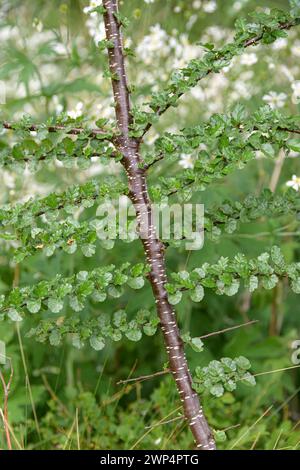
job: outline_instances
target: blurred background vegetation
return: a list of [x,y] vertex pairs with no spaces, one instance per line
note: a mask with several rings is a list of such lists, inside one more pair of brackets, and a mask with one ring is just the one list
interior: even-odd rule
[[[78,350],[68,341],[58,348],[26,338],[26,332],[37,323],[33,316],[19,325],[0,323],[0,339],[5,342],[14,367],[14,375],[9,401],[9,420],[14,433],[13,447],[29,449],[188,449],[194,444],[185,423],[179,419],[160,426],[159,421],[178,417],[180,405],[172,379],[164,376],[140,383],[117,385],[119,380],[160,371],[166,360],[161,334],[151,338],[143,337],[141,344],[125,341],[108,345],[103,351],[97,352],[88,347]],[[64,110],[74,115],[87,112],[92,120],[113,115],[110,82],[104,76],[106,62],[95,45],[103,36],[103,25],[97,17],[88,15],[83,9],[89,5],[87,1],[2,0],[0,6],[0,80],[6,85],[6,104],[0,106],[1,119],[16,120],[28,112],[38,123]],[[125,40],[135,52],[135,57],[129,58],[129,71],[136,104],[140,103],[166,81],[173,67],[183,66],[188,60],[204,53],[198,43],[212,42],[219,45],[231,39],[235,20],[257,7],[288,9],[287,0],[257,2],[250,0],[203,1],[197,0],[126,0],[119,2],[130,21]],[[181,329],[198,336],[253,319],[260,320],[256,325],[206,339],[204,353],[187,352],[191,368],[225,356],[244,355],[251,360],[254,374],[291,367],[292,341],[300,338],[299,298],[282,283],[273,291],[260,291],[251,296],[246,291],[231,299],[208,294],[200,305],[184,300],[177,308]],[[242,102],[250,111],[265,103],[291,113],[300,113],[294,96],[300,96],[300,28],[290,31],[289,39],[280,39],[269,48],[264,46],[249,50],[222,73],[207,78],[182,101],[180,107],[167,113],[160,127],[150,132],[145,145],[150,145],[161,128],[174,130],[202,121],[215,112],[224,112],[237,102]],[[259,376],[254,390],[240,386],[235,394],[227,393],[220,399],[205,397],[205,408],[211,425],[218,430],[228,429],[227,439],[218,446],[225,449],[297,449],[300,445],[300,375],[297,369]],[[298,221],[288,216],[279,220],[267,220],[243,225],[238,233],[224,236],[217,245],[207,240],[201,251],[191,253],[171,248],[168,252],[168,267],[171,271],[198,266],[205,262],[242,252],[254,257],[274,244],[281,244],[287,260],[300,261]],[[128,246],[118,241],[113,250],[98,249],[93,259],[59,252],[49,259],[38,255],[16,267],[11,261],[12,246],[0,238],[0,293],[6,293],[15,282],[25,286],[60,273],[66,276],[104,264],[143,260],[143,254],[138,241]],[[0,203],[6,204],[64,189],[74,183],[121,172],[120,165],[98,161],[88,170],[48,165],[33,175],[28,172],[13,173],[0,169]],[[250,194],[259,194],[264,186],[280,191],[293,174],[300,175],[298,153],[280,164],[260,158],[196,196],[195,200],[211,207],[227,197],[238,200]],[[133,314],[139,308],[154,306],[149,287],[133,295],[130,291],[119,299],[111,300],[100,307],[90,304],[80,315],[107,313],[122,308]],[[159,174],[174,174],[189,164],[184,156],[179,163],[157,165],[150,175],[154,182]],[[6,448],[4,434],[0,431],[0,448]],[[92,218],[95,209],[88,209],[83,217]],[[74,315],[66,308],[65,315]]]

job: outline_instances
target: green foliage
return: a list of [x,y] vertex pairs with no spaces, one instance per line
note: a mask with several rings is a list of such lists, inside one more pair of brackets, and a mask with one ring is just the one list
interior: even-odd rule
[[225,391],[232,392],[236,389],[237,383],[241,381],[243,383],[252,386],[256,385],[255,378],[247,371],[250,369],[251,365],[248,359],[242,356],[238,357],[239,358],[232,359],[225,357],[218,361],[215,360],[211,361],[207,367],[196,367],[195,376],[194,380],[196,389],[199,393],[203,393],[205,391],[209,391],[210,394],[218,398],[224,395]]
[[[22,177],[25,168],[35,175],[37,184],[50,181],[56,188],[79,182],[65,191],[51,192],[48,196],[17,203],[14,191],[3,191],[3,200],[12,202],[0,208],[0,303],[1,339],[5,341],[13,361],[16,378],[10,398],[9,416],[15,433],[25,447],[109,449],[139,448],[164,449],[193,448],[184,420],[176,411],[180,404],[170,377],[164,378],[158,386],[148,382],[128,384],[120,390],[115,385],[116,380],[167,368],[160,338],[155,336],[159,324],[152,297],[146,287],[149,270],[135,245],[129,250],[121,243],[101,240],[102,247],[115,249],[96,251],[98,222],[93,212],[94,204],[129,194],[119,170],[107,167],[100,176],[84,182],[91,175],[83,173],[95,161],[119,163],[121,157],[112,142],[117,136],[115,121],[99,116],[92,120],[87,112],[74,119],[63,113],[50,118],[38,109],[38,120],[26,117],[12,124],[0,137],[0,165],[5,172],[14,172]],[[181,69],[173,72],[168,86],[152,95],[146,108],[139,108],[140,99],[134,99],[132,136],[142,136],[152,123],[157,127],[153,147],[142,141],[143,164],[152,166],[149,183],[152,200],[162,202],[175,193],[181,201],[199,198],[198,190],[207,190],[207,200],[213,201],[205,210],[205,233],[208,238],[203,252],[193,254],[192,262],[172,243],[167,253],[171,274],[167,287],[169,302],[177,307],[179,323],[193,373],[193,384],[203,400],[205,413],[213,427],[220,448],[273,448],[279,445],[297,449],[300,434],[292,421],[298,410],[288,404],[298,385],[297,376],[284,371],[290,366],[290,343],[297,337],[298,319],[293,313],[299,308],[295,294],[300,294],[299,231],[299,193],[293,189],[273,193],[267,189],[270,164],[282,150],[287,156],[300,151],[299,118],[264,106],[251,113],[246,109],[257,104],[257,100],[231,107],[231,112],[214,114],[207,120],[178,131],[164,131],[157,118],[170,107],[177,107],[180,97],[197,85],[200,80],[225,68],[250,45],[269,44],[287,35],[286,31],[299,23],[299,1],[291,0],[291,13],[273,10],[269,13],[260,10],[251,15],[250,22],[238,18],[233,42],[220,48],[208,42],[199,45],[206,51],[201,58],[194,59]],[[90,83],[88,76],[62,83],[42,84],[41,96],[30,96],[29,77],[39,72],[26,55],[11,49],[22,65],[20,74],[13,64],[0,67],[0,80],[12,70],[15,79],[26,85],[26,103],[42,97],[46,103],[57,93],[64,104],[65,97],[81,92],[96,93],[96,100],[107,99],[103,83]],[[40,51],[52,65],[55,61],[80,75],[81,54],[93,76],[104,70],[104,77],[116,79],[104,66],[101,52],[112,48],[111,41],[101,40],[89,46],[87,53],[78,49],[75,39],[64,61],[51,56],[51,44],[43,45]],[[260,318],[259,327],[237,332],[231,338],[218,335],[210,344],[199,337],[202,332],[235,326],[238,314],[248,319],[248,313]],[[19,343],[21,336],[14,337],[14,322],[28,333],[23,338],[32,384],[30,393],[39,417],[39,430],[31,415],[23,384],[30,387],[27,371],[20,366]],[[276,242],[271,230],[286,216],[290,216],[286,234],[282,233],[281,248],[275,246],[265,253],[257,234],[260,223],[271,232],[269,247]],[[241,384],[254,386],[256,378],[250,372],[250,361],[239,354],[248,355],[255,374],[279,369],[279,375],[269,374],[258,379],[257,387],[250,393]],[[194,168],[182,171],[176,166],[183,153],[193,156]],[[271,330],[270,311],[279,317],[277,336]],[[243,238],[246,222],[256,244]],[[205,112],[197,106],[187,112],[192,116]],[[264,413],[271,402],[277,409],[266,417]],[[178,418],[178,426],[165,422],[168,416]],[[128,26],[125,15],[118,15],[119,24]],[[19,268],[21,273],[21,287],[11,288],[12,281],[18,285]],[[19,107],[18,103],[9,101],[9,112]],[[129,260],[116,269],[115,259]],[[288,158],[289,172],[298,164]],[[103,7],[99,6],[92,11],[103,15]],[[183,1],[183,18],[189,6]],[[126,56],[134,55],[130,48],[125,48]],[[144,95],[150,96],[150,88],[145,86]],[[18,199],[24,200],[20,184]],[[158,7],[160,17],[166,5]],[[239,429],[230,429],[238,423],[242,424]],[[238,294],[237,303],[230,298]],[[171,123],[177,125],[177,114]],[[256,161],[257,156],[267,157]]]
[[251,15],[251,24],[244,19],[239,18],[236,22],[236,33],[234,37],[234,41],[220,49],[215,49],[213,45],[203,45],[208,51],[201,60],[194,59],[184,68],[177,71],[173,72],[169,86],[163,91],[153,95],[148,105],[152,109],[153,113],[146,113],[142,111],[135,111],[134,116],[135,120],[133,134],[135,136],[143,135],[148,123],[156,122],[157,116],[161,114],[171,106],[177,106],[179,98],[191,88],[196,86],[200,80],[204,78],[211,73],[219,73],[223,68],[227,67],[235,56],[241,54],[245,48],[251,45],[255,45],[260,42],[264,44],[270,44],[280,37],[286,37],[287,34],[285,30],[299,23],[300,19],[298,15],[298,10],[292,10],[290,14],[281,10],[275,9],[268,14],[263,12],[255,13]]
[[107,293],[113,297],[118,297],[122,295],[123,291],[123,287],[126,283],[135,289],[143,288],[143,283],[138,282],[148,271],[148,267],[141,264],[131,267],[129,263],[124,263],[118,270],[114,265],[98,268],[90,272],[82,271],[70,277],[64,278],[59,274],[52,281],[42,281],[31,287],[14,288],[7,297],[3,296],[0,299],[0,312],[2,320],[6,312],[10,320],[17,321],[22,320],[23,312],[26,308],[31,313],[37,313],[42,309],[46,309],[55,314],[61,312],[64,307],[64,299],[68,297],[70,307],[77,312],[83,310],[86,301],[89,296],[93,296],[94,302],[103,302],[106,298]]
[[32,199],[23,204],[19,203],[12,206],[8,205],[1,208],[0,213],[0,221],[1,227],[7,227],[12,226],[18,230],[31,225],[36,217],[46,216],[51,222],[57,218],[62,208],[67,214],[71,214],[79,207],[88,208],[93,206],[96,201],[104,200],[108,197],[113,198],[128,191],[126,187],[122,182],[112,178],[107,182],[100,183],[97,181],[90,181],[86,183],[68,188],[64,193],[51,193],[43,199]]
[[[152,195],[157,201],[164,195],[170,195],[176,192],[181,193],[185,187],[202,190],[217,180],[226,176],[238,169],[243,169],[248,162],[256,158],[258,152],[269,158],[274,158],[281,148],[287,152],[298,148],[300,139],[290,139],[290,132],[299,131],[300,125],[299,117],[285,116],[267,106],[262,107],[250,116],[240,104],[229,115],[213,115],[209,121],[192,128],[183,129],[182,134],[176,135],[167,133],[155,141],[156,155],[161,155],[172,159],[177,158],[183,153],[194,155],[194,169],[187,170],[175,177],[160,177],[160,186],[156,185],[152,190]],[[148,156],[149,163],[155,162],[157,156]],[[206,149],[201,149],[202,145]]]
[[[22,170],[26,167],[33,171],[37,171],[40,167],[41,163],[45,163],[53,162],[57,160],[67,168],[72,168],[75,164],[82,169],[90,167],[92,157],[102,157],[110,159],[113,153],[116,158],[116,152],[114,153],[114,147],[108,143],[113,138],[113,131],[107,124],[107,120],[100,123],[107,126],[106,130],[101,131],[82,126],[84,126],[83,119],[79,118],[73,119],[63,114],[55,120],[51,119],[47,122],[39,126],[32,123],[32,119],[28,116],[23,118],[21,122],[10,124],[9,128],[14,131],[14,136],[19,140],[12,147],[8,144],[3,142],[0,152],[0,166],[14,170]],[[3,125],[5,128],[6,124],[4,121]],[[100,125],[99,120],[96,125]]]
[[237,254],[231,262],[228,258],[221,257],[216,264],[204,263],[200,268],[196,268],[190,273],[185,271],[170,274],[173,282],[165,285],[172,303],[179,303],[182,298],[182,291],[189,291],[192,300],[197,302],[202,300],[204,296],[204,288],[212,289],[219,295],[234,296],[238,291],[242,280],[246,288],[252,292],[260,287],[269,290],[274,288],[278,283],[280,279],[289,279],[292,289],[295,293],[299,293],[300,263],[287,264],[279,248],[275,245],[269,253],[263,253],[255,259],[248,260],[244,254]]
[[[146,310],[142,310],[138,311],[134,319],[128,320],[127,314],[125,310],[117,310],[112,316],[103,314],[98,317],[83,321],[76,317],[54,320],[42,320],[37,327],[30,329],[26,336],[30,338],[34,337],[38,341],[43,343],[48,341],[53,346],[58,346],[67,335],[71,337],[72,345],[79,349],[83,348],[87,341],[94,350],[99,351],[104,348],[107,340],[111,340],[118,343],[124,337],[134,342],[139,341],[143,333],[148,336],[153,336],[156,332],[158,322],[158,318]],[[78,299],[74,305],[77,309]]]

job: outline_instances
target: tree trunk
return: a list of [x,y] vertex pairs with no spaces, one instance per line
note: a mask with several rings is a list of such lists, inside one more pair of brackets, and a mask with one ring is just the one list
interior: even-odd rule
[[215,450],[215,444],[213,436],[202,410],[197,393],[192,389],[192,381],[177,323],[175,311],[169,303],[165,285],[167,281],[164,250],[164,246],[157,236],[154,224],[154,218],[147,186],[146,171],[143,167],[139,153],[139,141],[129,135],[131,121],[130,102],[124,60],[122,40],[119,24],[115,14],[118,10],[118,0],[103,0],[103,5],[106,10],[104,15],[106,38],[115,45],[108,49],[109,61],[116,111],[116,117],[120,135],[116,140],[116,144],[123,157],[122,162],[127,174],[131,200],[135,207],[141,240],[143,244],[146,257],[151,269],[149,274],[149,278],[155,299],[157,310],[169,360],[169,366],[174,378],[183,405],[185,417],[194,436],[197,448],[208,450]]

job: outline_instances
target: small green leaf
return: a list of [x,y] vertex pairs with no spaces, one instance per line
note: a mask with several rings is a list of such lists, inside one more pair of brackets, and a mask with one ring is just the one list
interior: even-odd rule
[[129,329],[125,334],[127,338],[131,341],[137,342],[138,341],[142,338],[142,332],[138,329]]
[[129,278],[127,282],[129,286],[133,289],[140,289],[144,286],[145,282],[144,278],[140,276],[139,277]]
[[222,384],[218,383],[214,385],[210,388],[210,393],[214,396],[219,398],[220,397],[224,394],[224,388]]
[[245,385],[254,386],[256,385],[256,381],[254,376],[248,372],[242,377],[242,381]]
[[168,298],[169,302],[171,305],[175,305],[179,303],[181,301],[182,297],[182,292],[178,290],[175,294],[168,294]]
[[89,341],[92,348],[96,350],[96,351],[100,351],[101,350],[105,347],[105,343],[103,337],[99,336],[92,336]]
[[292,139],[288,140],[287,145],[289,149],[296,152],[300,152],[300,139],[294,138],[296,139]]
[[41,300],[28,300],[26,306],[30,313],[36,313],[40,311],[41,307]]
[[91,257],[95,254],[96,250],[96,249],[95,245],[89,244],[85,245],[84,244],[81,248],[82,253],[87,257]]
[[249,360],[243,356],[239,356],[239,357],[235,359],[235,361],[238,367],[243,370],[247,370],[251,368],[251,364]]
[[203,341],[199,338],[195,337],[196,338],[192,338],[189,343],[193,350],[197,352],[201,352],[203,351],[204,345]]
[[16,309],[11,308],[7,311],[7,315],[12,321],[17,322],[19,322],[23,320],[22,316],[19,313]]
[[218,430],[216,431],[214,431],[214,435],[216,442],[225,442],[227,438],[226,433],[224,431]]
[[203,285],[197,285],[190,293],[190,297],[193,302],[201,302],[201,301],[204,297],[204,290],[202,286]]
[[58,346],[60,344],[61,340],[61,334],[58,329],[53,329],[50,335],[49,336],[49,341],[52,346]]
[[49,298],[48,302],[48,306],[52,313],[56,313],[60,312],[63,308],[64,302],[63,304],[63,300],[55,298]]
[[110,286],[109,285],[108,291],[109,295],[114,298],[118,298],[122,296],[123,292],[123,291],[122,287]]

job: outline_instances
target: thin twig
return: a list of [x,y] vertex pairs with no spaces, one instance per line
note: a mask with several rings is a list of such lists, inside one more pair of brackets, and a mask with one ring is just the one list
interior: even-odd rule
[[16,327],[16,328],[18,339],[20,350],[22,362],[25,374],[25,383],[28,390],[33,414],[36,428],[39,439],[41,436],[40,429],[37,415],[34,400],[30,381],[25,355],[19,324],[17,322]]
[[6,436],[7,446],[9,450],[12,450],[9,427],[8,414],[8,399],[14,372],[12,362],[9,358],[10,370],[10,375],[9,379],[7,383],[6,382],[3,375],[1,371],[0,372],[0,379],[2,383],[4,395],[3,412],[3,418],[5,434]]
[[183,420],[186,418],[182,415],[181,415],[174,418],[161,422],[153,424],[154,425],[145,426],[145,429],[152,429],[159,426],[171,423],[178,420]]
[[[169,368],[162,370],[155,373],[141,376],[124,380],[120,380],[117,384],[118,385],[126,384],[132,382],[141,382],[143,381],[152,379],[166,374],[171,372]],[[214,332],[198,337],[201,339],[209,338],[210,337],[221,334],[243,327],[258,323],[260,321],[258,320],[252,320],[248,322],[238,325]]]
[[[134,450],[139,443],[152,431],[152,427],[151,429],[148,429],[133,445],[129,450]],[[181,406],[172,411],[165,417],[161,419],[158,423],[156,423],[157,426],[164,422],[166,418],[167,418],[177,412],[181,409]]]
[[10,433],[14,440],[19,450],[24,450],[19,442],[16,437],[12,428],[7,420],[6,420],[2,409],[0,407],[0,415],[3,421],[8,428]]
[[59,405],[61,409],[65,414],[67,416],[71,416],[70,412],[64,404],[55,393],[51,387],[49,383],[45,374],[42,374],[42,379],[45,387],[53,401],[54,401]]
[[233,330],[238,329],[242,327],[246,327],[257,323],[260,321],[258,320],[251,320],[251,321],[234,326],[230,327],[214,332],[201,336],[198,338],[203,339],[208,338],[214,336],[228,332]]
[[285,368],[284,368],[273,370],[268,371],[259,373],[252,375],[255,377],[266,375],[272,374],[275,373],[282,372],[288,370],[299,368],[300,368],[300,365],[294,365],[296,366],[292,366]]
[[158,377],[159,376],[164,375],[170,372],[170,370],[169,368],[162,371],[159,371],[155,373],[134,378],[127,379],[118,381],[117,384],[117,385],[121,385],[126,384],[132,382],[140,382],[154,378]]

